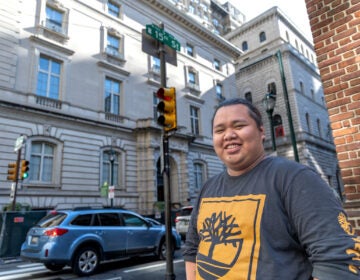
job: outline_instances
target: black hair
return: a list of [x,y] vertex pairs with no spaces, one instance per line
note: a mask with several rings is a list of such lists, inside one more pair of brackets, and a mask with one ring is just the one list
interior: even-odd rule
[[233,105],[241,104],[247,107],[250,116],[256,123],[258,128],[260,129],[260,127],[264,125],[263,124],[262,117],[260,111],[249,101],[245,99],[241,98],[233,98],[231,99],[227,99],[221,102],[216,108],[213,115],[212,120],[212,127],[213,127],[215,115],[220,108]]

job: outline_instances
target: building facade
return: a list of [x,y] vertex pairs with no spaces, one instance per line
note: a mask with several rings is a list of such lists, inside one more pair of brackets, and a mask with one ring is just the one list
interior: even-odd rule
[[[17,0],[4,4],[0,20],[1,40],[0,81],[0,207],[8,204],[11,191],[6,172],[8,163],[16,161],[17,153],[13,151],[16,140],[22,134],[26,139],[19,157],[30,161],[30,177],[18,183],[16,202],[29,205],[34,209],[47,209],[90,205],[124,207],[145,214],[153,214],[164,199],[161,156],[162,152],[162,128],[156,122],[158,101],[155,94],[161,85],[160,61],[155,53],[151,55],[143,51],[143,38],[146,26],[164,24],[166,32],[174,36],[181,46],[174,59],[173,53],[166,66],[166,86],[176,87],[178,129],[170,138],[170,175],[171,197],[174,208],[193,203],[201,186],[206,179],[222,171],[224,167],[213,152],[210,121],[215,107],[222,100],[238,96],[248,98],[261,109],[264,93],[271,92],[276,94],[274,120],[277,154],[294,159],[293,143],[288,118],[278,54],[281,54],[294,127],[296,147],[302,163],[312,166],[341,195],[341,185],[336,175],[337,169],[335,150],[329,130],[329,122],[320,79],[311,45],[296,29],[281,11],[275,8],[246,23],[244,15],[228,3],[221,6],[217,1],[117,0],[90,1],[86,0],[36,0],[23,1]],[[267,133],[266,150],[271,153],[270,124],[263,109],[263,115]],[[115,186],[114,198],[110,200],[101,188],[106,184]]]
[[[240,96],[250,100],[259,108],[263,108],[265,126],[267,133],[265,145],[268,151],[272,150],[272,144],[271,129],[273,129],[275,146],[277,155],[296,160],[311,167],[326,180],[341,198],[343,194],[343,188],[339,173],[335,149],[331,133],[329,118],[325,101],[321,79],[316,63],[316,57],[312,45],[298,30],[287,16],[277,7],[273,7],[225,36],[229,41],[242,49],[243,53],[237,64],[236,77],[238,92]],[[272,93],[276,100],[272,118],[268,118],[263,105],[263,100],[266,93]]]
[[[142,34],[146,25],[163,23],[167,32],[175,37],[182,46],[177,55],[176,65],[167,64],[167,86],[177,87],[178,130],[170,140],[171,191],[173,204],[177,206],[189,203],[204,180],[223,169],[223,165],[217,158],[212,149],[210,120],[214,108],[219,101],[236,95],[234,60],[241,54],[240,50],[199,24],[167,1],[72,1],[41,0],[37,1],[10,1],[3,5],[1,21],[1,53],[0,108],[1,145],[0,170],[0,206],[9,204],[10,184],[6,172],[8,163],[16,161],[17,157],[14,146],[16,140],[21,135],[27,138],[21,152],[21,159],[30,160],[30,170],[28,179],[19,182],[16,195],[16,202],[29,205],[34,209],[50,209],[85,205],[120,206],[147,214],[153,214],[156,202],[164,200],[161,164],[162,128],[156,122],[156,111],[157,99],[154,93],[160,86],[160,60],[142,51]],[[115,198],[102,197],[101,188],[106,183],[115,185]]]

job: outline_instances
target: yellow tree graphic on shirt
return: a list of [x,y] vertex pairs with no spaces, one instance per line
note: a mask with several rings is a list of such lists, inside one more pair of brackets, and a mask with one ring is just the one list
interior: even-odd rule
[[241,230],[238,231],[239,225],[235,223],[235,218],[231,215],[227,216],[226,213],[221,211],[219,214],[213,213],[210,218],[205,219],[204,224],[203,222],[203,227],[200,231],[200,238],[205,242],[211,242],[208,258],[212,258],[214,247],[219,244],[223,244],[227,245],[230,244],[235,248],[242,240],[242,238],[238,238],[241,233]]

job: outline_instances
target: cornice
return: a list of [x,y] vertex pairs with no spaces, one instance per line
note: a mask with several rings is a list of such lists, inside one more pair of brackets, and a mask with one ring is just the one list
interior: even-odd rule
[[218,48],[234,57],[234,59],[238,58],[242,53],[242,51],[234,45],[229,42],[221,37],[213,33],[195,20],[190,17],[178,9],[167,1],[161,0],[142,0],[142,2],[155,9],[163,15],[169,18],[174,22],[180,24],[185,27],[188,31],[205,40]]

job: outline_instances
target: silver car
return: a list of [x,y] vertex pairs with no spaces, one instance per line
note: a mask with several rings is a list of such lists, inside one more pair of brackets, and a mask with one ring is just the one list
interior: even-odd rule
[[[102,261],[147,254],[153,254],[162,260],[166,258],[165,226],[161,225],[155,225],[140,215],[131,211],[120,209],[83,209],[81,210],[57,210],[51,212],[28,231],[25,242],[22,244],[20,256],[25,260],[42,263],[49,269],[55,271],[60,270],[67,265],[73,268],[73,272],[81,276],[93,275]],[[172,230],[173,251],[180,248],[181,244],[181,238],[175,230]]]
[[190,219],[193,208],[193,206],[184,206],[186,207],[182,207],[178,213],[175,219],[175,224],[176,230],[180,235],[182,240],[185,240],[188,229]]

